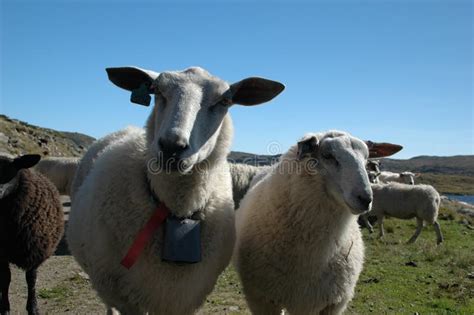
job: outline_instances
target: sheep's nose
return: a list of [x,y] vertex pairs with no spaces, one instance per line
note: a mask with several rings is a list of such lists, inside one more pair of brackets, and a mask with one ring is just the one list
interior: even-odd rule
[[181,138],[177,139],[174,141],[169,141],[165,139],[161,138],[160,138],[158,142],[162,151],[165,156],[169,157],[178,155],[188,148],[188,142],[185,140]]
[[369,209],[370,204],[373,200],[374,199],[370,196],[364,195],[358,195],[357,198],[360,204],[361,205],[362,205],[364,209]]

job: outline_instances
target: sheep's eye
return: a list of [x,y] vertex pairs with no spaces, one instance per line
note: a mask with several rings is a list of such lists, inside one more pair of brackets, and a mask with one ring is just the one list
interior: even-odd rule
[[337,160],[334,156],[335,155],[333,155],[329,153],[322,155],[323,159],[324,159],[333,163],[337,166],[339,166],[339,162]]
[[322,157],[327,160],[335,160],[335,158],[332,154],[328,153],[327,154],[323,154]]

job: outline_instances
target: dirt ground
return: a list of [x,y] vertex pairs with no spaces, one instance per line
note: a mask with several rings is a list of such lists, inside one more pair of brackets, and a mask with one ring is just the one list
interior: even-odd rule
[[[41,314],[105,314],[105,307],[92,289],[86,275],[82,272],[80,268],[71,256],[54,256],[49,259],[39,268],[38,275],[37,288],[38,304]],[[27,289],[23,271],[16,268],[12,268],[12,282],[10,288],[10,301],[12,314],[26,314],[25,306],[26,308]]]
[[[69,254],[64,239],[58,247],[55,255],[47,260],[38,270],[37,291],[38,303],[41,314],[105,314],[105,307],[95,293],[90,284],[87,276]],[[24,272],[11,265],[12,279],[10,287],[10,301],[12,314],[26,314],[27,287]],[[67,196],[61,196],[66,221],[68,218],[70,201]]]

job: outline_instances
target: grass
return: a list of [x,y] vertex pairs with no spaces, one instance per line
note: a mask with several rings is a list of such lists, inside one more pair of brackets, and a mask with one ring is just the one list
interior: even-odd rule
[[474,177],[472,176],[453,175],[441,174],[423,173],[415,179],[416,183],[420,183],[427,184],[434,186],[440,193],[449,194],[474,195]]
[[[474,314],[474,279],[472,279],[474,271],[474,231],[466,224],[461,224],[463,217],[447,209],[441,209],[444,219],[439,221],[446,241],[437,247],[434,229],[430,226],[425,227],[415,244],[405,244],[417,228],[415,220],[406,221],[393,219],[385,220],[386,234],[383,240],[377,239],[377,233],[369,234],[367,230],[362,231],[366,247],[366,261],[356,289],[356,294],[347,311],[348,314],[413,314],[417,312],[421,314]],[[249,314],[238,278],[233,268],[229,267],[221,276],[214,291],[208,298],[200,314]],[[472,219],[466,219],[472,227]]]
[[58,304],[63,304],[67,303],[70,298],[74,295],[77,290],[83,289],[89,287],[89,281],[77,274],[76,274],[66,280],[62,282],[55,286],[51,288],[43,288],[38,291],[38,297],[41,299],[45,299],[54,302]]

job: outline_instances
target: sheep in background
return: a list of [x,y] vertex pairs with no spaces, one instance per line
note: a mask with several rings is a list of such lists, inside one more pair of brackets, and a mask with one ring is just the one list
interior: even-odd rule
[[110,134],[102,138],[95,141],[91,145],[86,152],[79,162],[79,164],[72,182],[71,190],[70,195],[71,201],[73,201],[75,194],[91,170],[97,157],[102,154],[105,149],[113,143],[121,141],[127,141],[127,135],[131,135],[132,137],[137,133],[144,133],[142,128],[130,126],[122,130],[117,131]]
[[43,159],[35,166],[35,170],[41,173],[45,176],[55,185],[61,195],[70,195],[72,184],[80,159],[75,157],[49,157],[44,159]]
[[[372,214],[372,219],[371,217],[369,221],[369,212],[362,214],[359,217],[358,221],[359,225],[368,229],[370,233],[373,233],[373,227],[370,220],[375,221],[375,218]],[[380,174],[380,172],[372,171],[368,171],[369,182],[372,183],[379,183],[378,177]]]
[[265,171],[270,166],[256,166],[239,163],[229,163],[230,171],[232,179],[233,198],[236,211],[239,207],[240,202],[245,195],[249,188],[254,177],[258,174]]
[[415,184],[414,179],[417,175],[411,172],[409,172],[395,173],[386,171],[382,171],[378,177],[379,181],[382,183],[396,182],[414,185]]
[[357,215],[369,210],[372,199],[372,192],[365,167],[369,153],[366,143],[343,132],[331,131],[323,133],[306,135],[297,145],[293,146],[267,174],[250,189],[242,201],[236,220],[237,239],[234,255],[234,262],[242,283],[249,307],[254,314],[279,314],[283,307],[291,314],[341,314],[353,296],[356,283],[362,269],[364,250],[360,230],[357,224]]
[[410,185],[391,182],[387,184],[373,184],[372,187],[374,198],[372,209],[369,213],[377,216],[377,221],[379,225],[380,237],[384,236],[383,221],[384,217],[388,216],[400,219],[411,219],[416,217],[417,221],[417,228],[415,233],[407,243],[412,243],[416,241],[423,227],[423,221],[433,225],[437,236],[437,244],[443,243],[443,238],[437,218],[440,202],[440,196],[436,190],[430,185]]
[[12,263],[25,271],[28,290],[27,303],[26,307],[28,314],[34,315],[38,314],[36,295],[36,284],[37,268],[48,258],[53,254],[63,234],[64,223],[62,210],[57,189],[46,177],[38,173],[28,170],[40,160],[40,155],[24,155],[15,159],[5,155],[0,155],[0,314],[8,314],[10,309],[8,293],[11,277],[9,264]]
[[366,168],[368,172],[372,171],[378,173],[380,173],[380,168],[381,164],[380,160],[369,159],[367,163]]
[[381,182],[379,180],[380,172],[373,171],[369,171],[368,174],[370,183],[377,183]]
[[[88,275],[94,288],[107,306],[115,308],[123,314],[193,314],[212,290],[219,274],[225,269],[231,257],[235,238],[234,213],[230,171],[226,158],[229,152],[233,130],[228,108],[233,104],[255,105],[269,101],[281,92],[285,86],[277,82],[259,78],[249,78],[230,85],[200,68],[190,68],[184,71],[156,73],[135,68],[107,68],[110,81],[121,87],[132,92],[132,101],[144,104],[149,102],[149,92],[155,95],[155,105],[146,123],[146,133],[136,132],[112,143],[99,153],[86,177],[74,195],[67,234],[68,243],[74,257]],[[157,206],[164,204],[174,217],[199,219],[201,224],[201,248],[202,260],[197,263],[183,265],[162,261],[163,227],[159,227],[138,257],[134,265],[129,270],[120,264],[139,232],[157,210]]]

